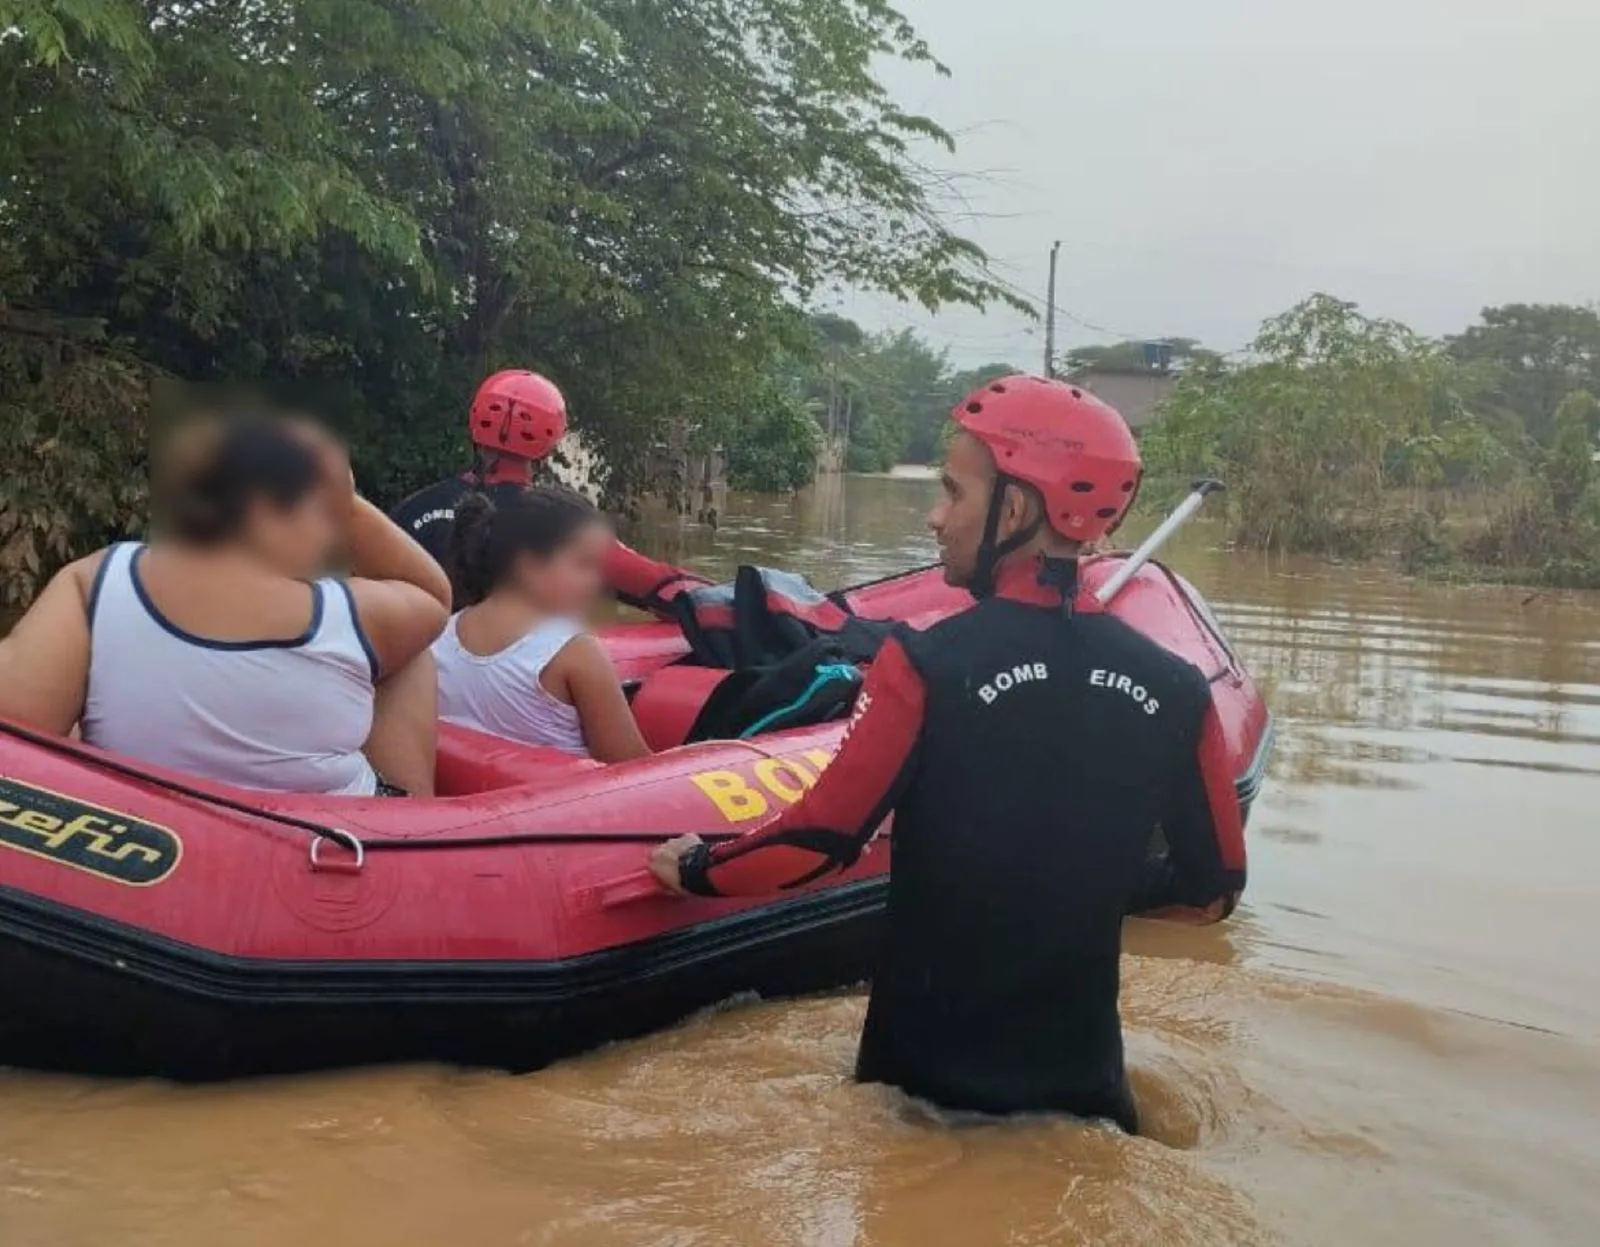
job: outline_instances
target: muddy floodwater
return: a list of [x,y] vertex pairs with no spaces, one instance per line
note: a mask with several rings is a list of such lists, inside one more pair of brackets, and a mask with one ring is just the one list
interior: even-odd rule
[[[1171,560],[1206,592],[1267,691],[1279,725],[1279,750],[1250,827],[1251,890],[1230,924],[1203,932],[1130,924],[1122,999],[1135,1085],[1152,1138],[1131,1139],[1054,1120],[948,1128],[890,1092],[848,1080],[863,996],[739,1005],[531,1076],[408,1067],[200,1089],[0,1073],[0,1246],[294,1247],[461,1244],[465,1247],[919,1247],[1054,1244],[1576,1245],[1600,1243],[1600,597],[1405,583],[1379,569],[1288,562],[1218,549],[1217,533],[1197,524],[1171,548]],[[829,587],[930,559],[919,520],[936,486],[924,479],[847,479],[799,500],[728,500],[719,532],[647,532],[642,544],[710,570],[760,560],[798,568]]]

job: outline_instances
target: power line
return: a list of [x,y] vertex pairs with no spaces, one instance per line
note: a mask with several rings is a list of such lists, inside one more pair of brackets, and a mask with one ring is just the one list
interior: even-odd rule
[[[1054,319],[1057,315],[1079,329],[1114,341],[1131,342],[1159,342],[1167,340],[1171,335],[1140,333],[1108,326],[1063,306],[1051,295],[1042,298],[1006,275],[1003,270],[985,267],[984,275],[996,288],[1023,305],[1038,319],[1045,323],[1047,357],[1054,359]],[[950,348],[976,351],[1005,350],[1023,336],[1031,336],[1032,330],[1025,327],[1013,333],[999,331],[993,334],[949,334],[944,341]],[[881,314],[889,301],[875,292],[855,291],[857,297],[864,296],[877,305]],[[1246,344],[1226,351],[1214,351],[1220,358],[1229,359],[1248,353],[1250,347]],[[1052,249],[1052,268],[1054,267],[1055,247],[1060,247],[1059,241]]]

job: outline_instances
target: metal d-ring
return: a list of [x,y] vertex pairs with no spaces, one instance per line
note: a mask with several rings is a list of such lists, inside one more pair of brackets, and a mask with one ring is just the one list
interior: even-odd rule
[[[352,833],[342,829],[328,828],[311,840],[309,852],[309,862],[312,870],[352,874],[360,873],[364,865],[365,851],[361,840]],[[354,862],[323,862],[319,855],[319,846],[326,840],[331,840],[339,843],[353,853]]]

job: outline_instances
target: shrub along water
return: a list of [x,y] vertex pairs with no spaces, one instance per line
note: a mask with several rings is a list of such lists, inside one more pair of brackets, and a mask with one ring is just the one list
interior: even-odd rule
[[[1174,500],[1194,475],[1219,475],[1231,485],[1226,504],[1232,538],[1242,544],[1338,556],[1396,553],[1407,571],[1440,575],[1472,575],[1569,586],[1600,585],[1600,506],[1592,458],[1598,405],[1585,385],[1600,381],[1600,319],[1586,309],[1521,309],[1521,325],[1544,323],[1568,337],[1584,326],[1588,345],[1543,349],[1550,375],[1528,376],[1536,331],[1492,340],[1512,355],[1499,360],[1475,331],[1445,343],[1427,340],[1397,322],[1366,317],[1351,303],[1320,294],[1266,323],[1240,363],[1205,357],[1186,370],[1144,441],[1152,502]],[[1506,319],[1491,308],[1486,324]]]

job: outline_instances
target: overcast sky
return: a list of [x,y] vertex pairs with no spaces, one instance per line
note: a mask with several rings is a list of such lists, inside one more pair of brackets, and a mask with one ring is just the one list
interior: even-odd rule
[[[1456,330],[1488,304],[1512,301],[1592,301],[1600,297],[1600,0],[901,0],[900,6],[953,72],[949,80],[895,65],[886,78],[905,106],[930,114],[958,136],[958,152],[943,162],[961,176],[971,218],[960,227],[987,248],[1002,274],[1042,302],[1049,244],[1063,241],[1058,297],[1065,344],[1182,334],[1228,350],[1247,342],[1260,320],[1319,289],[1435,334]],[[850,296],[839,307],[875,327],[917,324],[967,365],[998,358],[1038,367],[1043,333],[1012,312],[948,312],[933,320],[880,298]]]

